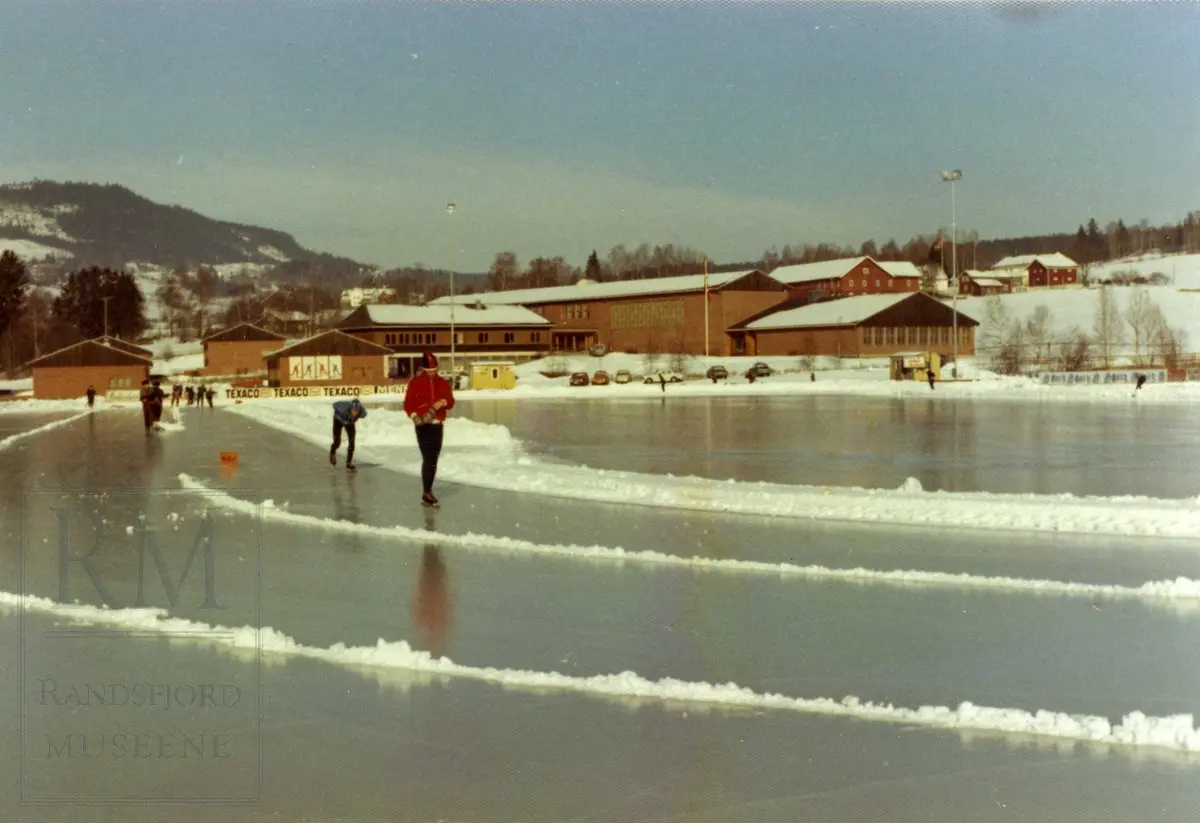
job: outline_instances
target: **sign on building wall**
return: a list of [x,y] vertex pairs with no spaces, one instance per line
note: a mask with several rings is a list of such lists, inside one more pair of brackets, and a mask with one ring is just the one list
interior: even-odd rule
[[328,356],[313,356],[291,357],[287,358],[289,379],[293,381],[319,381],[338,380],[342,378],[343,371],[340,354]]

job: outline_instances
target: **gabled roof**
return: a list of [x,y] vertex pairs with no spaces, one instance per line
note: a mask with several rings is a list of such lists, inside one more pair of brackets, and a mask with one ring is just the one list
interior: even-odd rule
[[109,338],[101,337],[80,342],[44,355],[29,362],[28,367],[115,366],[131,365],[150,367],[152,363],[152,355],[149,351]]
[[868,256],[861,256],[803,264],[795,264],[781,267],[771,271],[771,276],[789,285],[824,280],[838,279],[852,272],[867,261],[873,262],[893,277],[920,278],[921,274],[914,264],[906,261],[877,261]]
[[251,323],[245,322],[209,335],[202,340],[203,343],[228,342],[281,341],[285,340],[284,336],[264,329]]
[[1005,257],[994,265],[992,269],[1002,269],[1019,268],[1024,269],[1036,261],[1041,263],[1046,269],[1061,268],[1076,268],[1078,264],[1062,253],[1055,252],[1048,254],[1036,254]]
[[[451,320],[450,303],[440,305],[411,306],[405,305],[364,305],[354,310],[337,325],[342,329],[363,329],[385,327],[437,328],[449,327]],[[519,305],[484,304],[483,308],[454,303],[454,326],[517,326],[550,327],[550,321],[534,312]]]
[[[705,286],[703,273],[678,276],[597,283],[583,282],[573,285],[491,292],[468,295],[456,295],[453,302],[468,305],[478,300],[487,304],[533,305],[655,295],[702,292]],[[708,277],[709,290],[719,290],[759,271],[753,269],[738,272],[710,273]],[[430,305],[448,305],[451,301],[448,296],[432,301]]]
[[283,356],[313,356],[336,355],[349,356],[391,354],[391,350],[368,340],[348,334],[335,328],[269,352],[264,355],[264,359],[273,359]]
[[[903,305],[910,309],[929,311],[952,316],[955,310],[942,302],[919,291],[900,294],[886,294],[864,295],[801,305],[787,304],[746,320],[732,328],[756,331],[819,327],[854,326],[883,313]],[[978,325],[977,322],[959,312],[959,325]]]

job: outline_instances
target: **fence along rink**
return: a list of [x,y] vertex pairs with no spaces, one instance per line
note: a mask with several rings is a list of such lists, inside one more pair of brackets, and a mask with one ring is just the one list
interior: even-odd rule
[[1039,383],[1053,385],[1096,384],[1106,385],[1117,384],[1135,384],[1138,375],[1145,375],[1147,383],[1165,383],[1168,379],[1167,370],[1131,370],[1096,372],[1043,372],[1038,375]]

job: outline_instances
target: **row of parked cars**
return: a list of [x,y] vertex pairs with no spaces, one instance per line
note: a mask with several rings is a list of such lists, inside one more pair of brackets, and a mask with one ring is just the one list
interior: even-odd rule
[[[611,383],[626,384],[634,381],[635,377],[629,370],[621,369],[611,376],[606,370],[599,370],[590,376],[585,372],[580,371],[571,374],[569,382],[570,386],[607,385]],[[672,371],[658,371],[641,376],[641,381],[646,384],[655,384],[660,382],[660,374],[663,381],[670,383],[679,383],[684,381],[683,375]],[[756,378],[770,376],[775,371],[765,362],[757,362],[745,374]],[[714,381],[728,379],[730,373],[724,366],[716,365],[709,368],[706,373],[706,378]]]

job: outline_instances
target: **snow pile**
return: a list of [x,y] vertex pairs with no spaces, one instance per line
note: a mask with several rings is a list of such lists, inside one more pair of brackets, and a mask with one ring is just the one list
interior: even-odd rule
[[686,557],[649,550],[632,550],[619,547],[541,544],[521,539],[473,533],[454,534],[397,526],[380,526],[286,512],[286,505],[267,500],[260,505],[213,489],[187,474],[178,475],[184,490],[202,493],[208,505],[291,526],[424,544],[431,541],[476,550],[493,550],[520,555],[549,556],[594,562],[637,563],[649,566],[685,568],[700,572],[787,576],[865,584],[882,584],[906,587],[921,586],[958,587],[1004,590],[1030,594],[1139,599],[1189,612],[1200,606],[1200,582],[1185,578],[1148,582],[1136,587],[910,570],[877,570],[862,568],[839,568],[693,556]]
[[270,627],[259,629],[248,626],[229,628],[169,617],[162,609],[111,609],[82,605],[61,604],[41,597],[0,592],[0,605],[45,614],[75,622],[202,639],[234,649],[251,649],[268,654],[308,658],[347,668],[360,666],[408,670],[481,681],[507,688],[551,690],[614,698],[644,698],[671,704],[700,704],[721,708],[798,712],[950,730],[961,729],[1037,735],[1053,738],[1106,743],[1124,747],[1152,747],[1184,752],[1200,751],[1200,734],[1190,713],[1158,718],[1133,710],[1116,725],[1107,718],[1040,710],[1033,712],[1018,709],[986,707],[963,701],[956,709],[944,706],[897,707],[891,704],[865,702],[854,696],[840,698],[806,698],[758,692],[731,682],[720,684],[664,678],[654,681],[631,672],[576,677],[559,673],[464,665],[417,650],[404,641],[377,640],[375,646],[354,647],[339,643],[327,648],[306,646]]
[[[319,401],[267,400],[228,406],[224,409],[328,448],[330,427],[332,423],[334,398]],[[372,398],[365,398],[363,404],[369,414],[356,424],[360,447],[416,447],[415,426],[402,411],[376,407]],[[505,426],[483,423],[460,417],[449,416],[445,424],[445,451],[485,449],[509,454],[518,443]],[[397,397],[390,402],[400,402]]]
[[43,425],[30,430],[11,435],[0,440],[0,450],[7,449],[24,439],[38,435],[50,430],[68,425],[91,413],[91,411],[86,411],[70,417]]
[[[834,521],[870,522],[897,525],[1194,538],[1200,531],[1200,503],[1197,499],[1167,500],[1144,497],[1078,497],[1070,494],[1050,495],[926,491],[848,487],[812,486],[728,481],[594,469],[533,458],[524,453],[505,426],[478,423],[459,417],[449,420],[446,433],[446,450],[439,464],[439,479],[464,485],[570,499],[674,509]],[[330,416],[328,407],[285,401],[264,402],[232,408],[261,422],[325,447]],[[401,413],[379,409],[361,423],[360,448],[399,446],[416,448],[412,424]],[[389,467],[406,474],[418,471],[418,464],[407,453]]]

